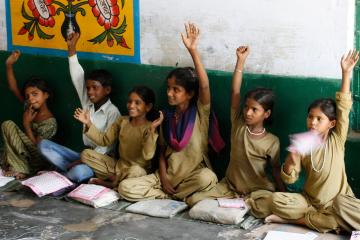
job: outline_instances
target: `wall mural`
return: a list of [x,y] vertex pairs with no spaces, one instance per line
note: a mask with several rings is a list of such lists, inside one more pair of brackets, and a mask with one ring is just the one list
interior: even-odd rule
[[8,33],[9,50],[18,49],[30,53],[37,53],[52,54],[66,56],[66,39],[68,35],[73,32],[80,32],[81,36],[77,48],[81,55],[92,58],[102,58],[110,60],[114,60],[130,62],[140,62],[139,45],[139,25],[138,0],[23,0],[15,1],[7,0],[7,19],[8,29],[12,29]]

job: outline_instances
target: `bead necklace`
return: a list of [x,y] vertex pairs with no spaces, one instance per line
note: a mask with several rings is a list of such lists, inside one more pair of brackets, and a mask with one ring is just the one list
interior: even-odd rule
[[265,133],[266,129],[264,127],[263,130],[261,132],[257,133],[251,132],[251,131],[247,125],[246,128],[246,129],[250,135],[259,136]]
[[312,159],[313,153],[312,149],[311,147],[310,157],[312,168],[314,171],[318,173],[321,172],[324,167],[326,160],[327,142],[325,145],[323,159],[322,165],[320,169],[316,169],[314,165],[313,158]]

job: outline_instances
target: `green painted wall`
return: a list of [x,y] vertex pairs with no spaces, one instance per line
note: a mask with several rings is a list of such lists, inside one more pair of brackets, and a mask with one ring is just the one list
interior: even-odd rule
[[[245,74],[242,92],[244,93],[249,89],[259,86],[273,88],[277,97],[273,118],[273,123],[270,130],[280,138],[282,150],[282,161],[286,155],[285,148],[288,144],[288,134],[305,131],[306,110],[310,102],[316,98],[323,97],[334,97],[335,91],[339,88],[340,80],[297,77],[291,77],[250,74]],[[54,91],[55,97],[50,106],[58,121],[59,125],[58,142],[77,150],[82,150],[81,124],[73,119],[73,112],[80,104],[70,79],[67,58],[28,55],[24,54],[15,66],[15,73],[21,85],[28,76],[37,75],[47,80]],[[128,92],[134,85],[145,84],[152,88],[156,91],[160,108],[166,107],[166,86],[165,77],[171,68],[165,67],[98,61],[80,60],[86,72],[99,68],[107,69],[113,74],[114,82],[112,100],[119,108],[122,114],[126,114],[126,101]],[[218,116],[223,137],[229,142],[230,127],[229,112],[231,73],[215,71],[209,71],[212,94],[212,105]],[[2,101],[2,109],[0,117],[0,122],[11,118],[20,125],[23,107],[8,90],[6,81],[5,66],[0,68],[0,97]],[[360,141],[355,140],[348,141],[346,148],[346,163],[349,181],[357,195],[360,196],[360,177],[356,170],[360,168],[359,158]],[[214,168],[219,177],[223,176],[227,166],[230,147],[227,143],[227,148],[221,155],[212,157]],[[0,62],[4,63],[9,52],[0,52]],[[291,187],[299,190],[301,182]]]

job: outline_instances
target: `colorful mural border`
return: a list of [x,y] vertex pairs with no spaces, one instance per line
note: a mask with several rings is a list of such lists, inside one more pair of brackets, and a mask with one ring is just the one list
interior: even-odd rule
[[[140,52],[140,26],[139,15],[140,11],[139,6],[139,0],[133,0],[134,34],[134,56],[118,55],[106,54],[100,53],[84,52],[78,51],[78,55],[80,58],[84,58],[98,60],[116,61],[120,62],[137,63],[141,63]],[[58,56],[67,57],[67,51],[58,49],[54,49],[33,47],[13,45],[12,34],[12,26],[10,8],[10,0],[5,0],[6,12],[6,25],[8,30],[7,33],[7,50],[10,51],[17,49],[25,53],[34,54],[49,55],[53,55]]]

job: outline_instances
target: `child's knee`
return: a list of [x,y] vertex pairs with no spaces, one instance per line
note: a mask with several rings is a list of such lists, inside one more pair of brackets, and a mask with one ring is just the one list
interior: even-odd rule
[[2,133],[3,132],[5,134],[9,132],[9,131],[15,127],[16,127],[16,125],[13,121],[9,120],[5,121],[1,124]]
[[118,191],[121,196],[127,196],[131,191],[133,185],[131,183],[132,180],[130,179],[125,179],[121,181],[118,186]]
[[94,174],[91,168],[84,164],[74,166],[67,174],[67,177],[74,182],[78,183],[83,182],[89,179],[94,176]]
[[198,184],[198,186],[208,186],[213,185],[215,186],[218,180],[217,177],[214,172],[207,168],[203,168],[199,174],[197,178]]
[[42,139],[38,144],[38,148],[39,152],[43,154],[44,152],[50,148],[51,141],[50,141],[46,139]]
[[89,149],[86,149],[82,151],[80,155],[80,161],[84,163],[87,163],[89,159],[91,159],[93,156],[93,150]]

